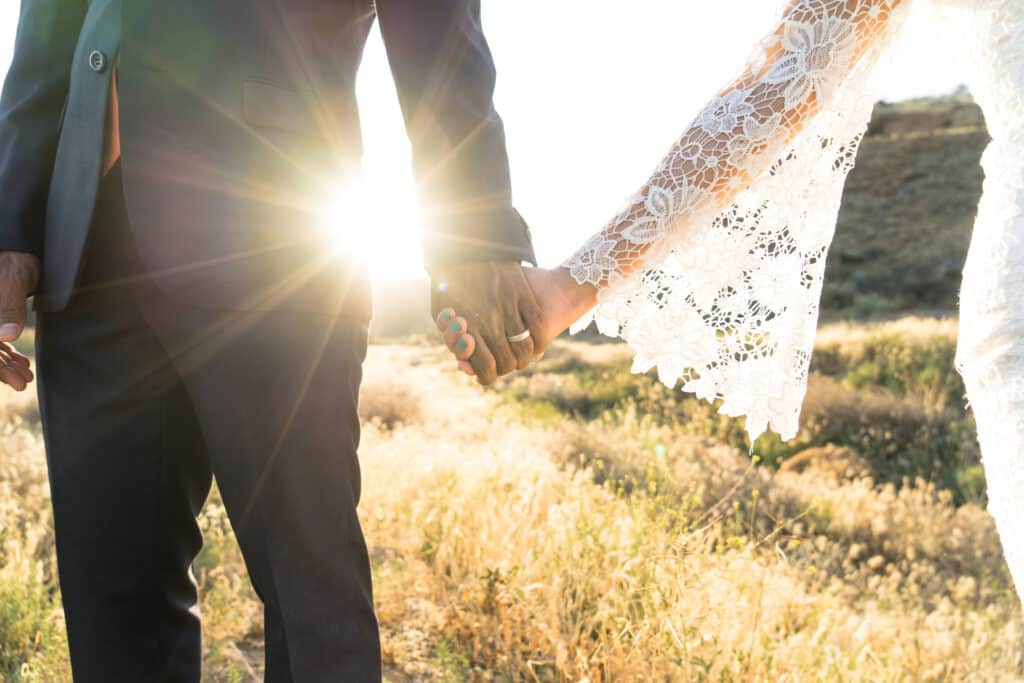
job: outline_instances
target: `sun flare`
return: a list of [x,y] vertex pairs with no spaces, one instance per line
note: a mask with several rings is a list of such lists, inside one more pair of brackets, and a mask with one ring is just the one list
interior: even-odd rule
[[365,172],[357,178],[340,186],[336,194],[328,200],[326,212],[327,227],[333,248],[367,265],[375,279],[400,279],[412,277],[423,272],[421,245],[421,220],[414,193],[405,189],[390,187],[377,175]]

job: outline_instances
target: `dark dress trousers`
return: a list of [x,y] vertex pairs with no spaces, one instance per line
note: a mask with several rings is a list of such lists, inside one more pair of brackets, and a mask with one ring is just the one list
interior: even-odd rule
[[[362,148],[353,86],[363,47],[373,21],[379,18],[412,147],[421,203],[427,213],[427,265],[495,259],[533,260],[529,233],[512,204],[501,121],[493,110],[494,65],[481,31],[479,0],[22,0],[14,58],[0,97],[0,248],[40,255],[44,276],[36,296],[38,385],[50,473],[60,577],[75,681],[199,681],[201,640],[191,564],[202,543],[195,519],[215,477],[256,590],[264,602],[267,681],[375,681],[381,677],[379,638],[373,607],[368,554],[356,514],[359,486],[357,395],[366,348],[370,298],[365,276],[324,231],[320,209],[338,183],[357,171]],[[117,71],[121,161],[102,176],[111,76]]]

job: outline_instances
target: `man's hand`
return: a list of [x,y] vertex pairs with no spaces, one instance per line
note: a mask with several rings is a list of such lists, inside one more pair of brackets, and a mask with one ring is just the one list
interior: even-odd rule
[[40,261],[35,255],[23,252],[9,251],[0,251],[0,381],[19,391],[24,390],[33,377],[28,358],[16,352],[10,344],[18,339],[22,333],[26,322],[27,312],[27,298],[35,290],[38,283],[40,271]]
[[[436,320],[443,320],[442,311],[450,307],[463,316],[444,322],[450,326],[445,335],[470,332],[477,343],[469,360],[480,384],[491,385],[498,377],[528,366],[543,349],[536,346],[533,339],[541,339],[542,319],[541,310],[519,264],[512,261],[492,261],[449,266],[432,271],[432,309]],[[518,342],[510,342],[508,338],[519,334],[529,329],[532,336]]]

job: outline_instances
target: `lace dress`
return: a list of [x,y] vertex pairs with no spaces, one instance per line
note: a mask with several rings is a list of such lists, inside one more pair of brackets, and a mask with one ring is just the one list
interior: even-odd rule
[[[661,380],[709,400],[723,399],[722,413],[744,417],[752,439],[770,428],[788,440],[796,435],[816,328],[826,254],[833,235],[845,182],[875,102],[877,67],[907,17],[912,0],[791,0],[776,29],[757,46],[743,73],[704,108],[626,207],[564,264],[578,283],[597,286],[599,305],[573,329],[595,322],[603,333],[624,338],[636,351],[634,371],[656,369]],[[1024,540],[1017,528],[1024,520],[1024,302],[1024,132],[1024,3],[1020,0],[931,0],[950,20],[972,62],[971,90],[984,110],[994,140],[983,159],[987,179],[964,275],[957,365],[965,379],[977,421],[988,482],[990,504],[1016,584],[1024,588]]]

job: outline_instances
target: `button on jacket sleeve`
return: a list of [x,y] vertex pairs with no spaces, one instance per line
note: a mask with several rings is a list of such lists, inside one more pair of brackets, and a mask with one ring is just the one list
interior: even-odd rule
[[73,56],[86,11],[85,0],[22,0],[13,59],[0,98],[0,250],[17,250],[41,255],[46,201],[56,152],[61,116],[68,91]]
[[495,66],[481,28],[480,0],[376,0],[376,8],[412,149],[419,196],[426,215],[425,258],[428,268],[459,262],[494,260],[535,261],[528,227],[512,205],[509,168],[502,122],[494,108]]

